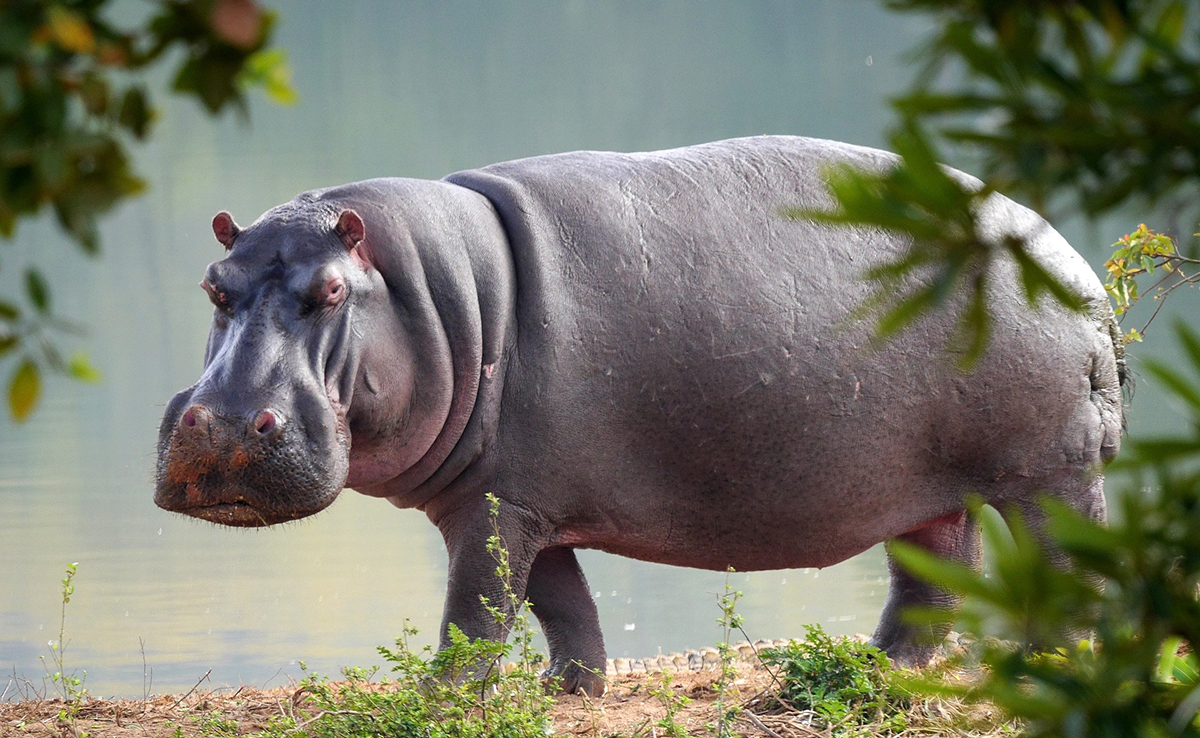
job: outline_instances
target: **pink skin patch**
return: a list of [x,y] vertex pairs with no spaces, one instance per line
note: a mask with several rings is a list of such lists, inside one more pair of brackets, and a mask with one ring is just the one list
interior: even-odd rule
[[484,376],[488,379],[492,379],[495,369],[495,364],[494,363],[488,364],[482,366]]

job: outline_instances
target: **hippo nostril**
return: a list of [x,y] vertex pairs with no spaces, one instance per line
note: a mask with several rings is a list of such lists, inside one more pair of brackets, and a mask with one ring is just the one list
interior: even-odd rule
[[193,404],[187,408],[181,417],[179,422],[184,428],[194,432],[199,427],[206,427],[210,421],[211,415],[206,407],[201,404]]
[[256,417],[253,424],[254,430],[260,435],[266,435],[276,428],[277,424],[277,420],[275,414],[269,410],[262,410]]

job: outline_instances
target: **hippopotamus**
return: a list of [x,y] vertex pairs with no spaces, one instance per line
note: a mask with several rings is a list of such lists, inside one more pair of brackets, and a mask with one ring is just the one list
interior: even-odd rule
[[[228,253],[207,268],[201,286],[215,307],[202,375],[169,402],[160,429],[155,502],[163,508],[229,526],[266,526],[311,515],[329,506],[344,488],[424,512],[444,537],[450,563],[441,642],[452,623],[470,638],[504,639],[507,630],[480,603],[504,600],[487,541],[496,528],[510,556],[512,590],[529,603],[547,638],[550,676],[568,691],[602,693],[606,653],[597,610],[574,550],[584,548],[673,565],[745,571],[833,565],[884,541],[902,540],[978,568],[981,542],[968,502],[973,495],[1040,528],[1046,494],[1095,519],[1105,518],[1102,468],[1119,450],[1123,421],[1123,353],[1105,291],[1087,263],[1040,216],[1000,195],[987,197],[976,213],[986,239],[1024,239],[1026,253],[1080,299],[1082,311],[1048,300],[1027,304],[1015,262],[1000,249],[986,264],[989,346],[969,373],[957,368],[951,336],[963,299],[926,315],[893,340],[880,344],[860,307],[876,287],[863,275],[910,249],[909,237],[880,229],[840,226],[785,215],[789,208],[833,208],[823,177],[828,167],[846,165],[882,172],[897,158],[875,149],[800,137],[760,136],[647,153],[577,152],[533,157],[451,174],[440,181],[384,178],[304,192],[242,229],[226,211],[214,217],[213,232]],[[901,664],[922,665],[933,656],[941,626],[913,626],[900,617],[911,604],[954,609],[957,598],[891,563],[889,592],[873,642]]]

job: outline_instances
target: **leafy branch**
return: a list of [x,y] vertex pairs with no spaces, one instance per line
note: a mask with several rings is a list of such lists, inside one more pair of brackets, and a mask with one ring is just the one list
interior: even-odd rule
[[[1019,238],[989,239],[979,232],[978,210],[990,194],[1002,191],[1054,219],[1076,214],[1094,218],[1132,201],[1149,207],[1163,202],[1191,202],[1188,189],[1200,176],[1200,46],[1188,39],[1200,17],[1200,7],[1178,0],[1073,0],[1066,2],[966,0],[890,0],[889,8],[934,14],[939,29],[916,57],[922,64],[912,91],[892,101],[901,120],[890,140],[900,159],[888,172],[835,169],[827,178],[836,205],[831,212],[793,212],[818,221],[879,227],[913,237],[905,253],[868,274],[877,286],[860,313],[876,315],[876,337],[888,339],[934,308],[961,299],[956,327],[948,346],[968,370],[986,347],[991,319],[986,301],[988,265],[1004,252],[1016,261],[1022,286],[1031,303],[1044,292],[1067,307],[1078,308],[1078,300],[1029,256]],[[947,143],[983,171],[982,184],[963,182],[935,164],[946,159],[941,146]]]
[[[279,103],[295,100],[283,51],[269,46],[276,17],[249,0],[153,0],[148,18],[132,28],[121,28],[107,20],[113,0],[14,0],[0,4],[0,238],[15,238],[19,221],[52,211],[61,229],[85,254],[100,254],[99,219],[123,202],[144,192],[147,185],[133,168],[127,146],[147,140],[158,115],[142,76],[167,59],[176,60],[171,91],[196,98],[213,116],[231,108],[247,117],[247,90],[258,87]],[[32,413],[40,396],[42,369],[87,379],[99,376],[82,357],[62,362],[49,335],[74,332],[49,312],[50,287],[35,269],[26,272],[26,308],[10,298],[0,298],[0,355],[13,354],[17,367],[9,382],[9,405],[15,419],[22,421]]]
[[1112,258],[1106,264],[1108,278],[1104,287],[1114,301],[1114,312],[1124,320],[1126,313],[1143,297],[1139,292],[1138,278],[1161,272],[1161,277],[1150,285],[1149,290],[1153,293],[1152,298],[1158,305],[1141,329],[1131,329],[1123,336],[1126,343],[1142,340],[1147,329],[1160,312],[1166,297],[1179,287],[1200,285],[1200,259],[1184,256],[1178,253],[1175,242],[1170,236],[1153,231],[1141,223],[1133,233],[1125,235],[1116,243]]

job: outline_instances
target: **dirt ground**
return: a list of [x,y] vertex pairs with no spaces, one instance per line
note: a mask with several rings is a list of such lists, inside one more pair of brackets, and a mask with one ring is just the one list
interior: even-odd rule
[[[304,703],[299,685],[263,690],[251,687],[193,691],[182,696],[163,695],[144,700],[89,700],[82,705],[74,729],[57,719],[65,704],[59,699],[0,703],[0,737],[86,736],[100,738],[212,738],[216,736],[250,735],[266,727],[272,716],[289,715],[304,719],[311,710]],[[663,672],[626,672],[627,665],[622,665],[622,673],[610,673],[608,693],[596,700],[568,694],[558,697],[552,713],[555,735],[607,738],[611,736],[664,738],[665,731],[655,724],[666,715],[665,705],[650,692],[662,685]],[[741,660],[736,664],[735,697],[744,708],[733,729],[737,734],[766,738],[805,738],[831,735],[812,726],[812,714],[763,710],[775,678],[757,661]],[[998,721],[993,708],[966,707],[938,700],[929,700],[914,706],[909,716],[913,729],[905,735],[938,736],[989,736],[1008,732]],[[709,663],[695,670],[685,667],[671,674],[675,691],[691,699],[675,718],[692,736],[711,736],[717,696],[714,685],[721,673]]]
[[[82,707],[75,727],[79,734],[109,738],[163,738],[211,736],[216,732],[216,721],[230,728],[235,720],[237,735],[248,735],[264,728],[271,716],[297,714],[298,686],[264,690],[248,687],[233,690],[199,691],[183,697],[166,695],[144,700],[89,700]],[[666,714],[661,701],[649,693],[661,681],[660,673],[610,675],[610,688],[602,698],[593,700],[573,695],[560,696],[553,711],[554,727],[556,734],[580,736],[644,735],[649,738],[663,734],[654,724]],[[61,699],[0,704],[0,736],[70,736],[71,730],[56,719],[64,706]],[[702,734],[715,717],[713,685],[719,675],[717,670],[684,671],[671,675],[677,690],[694,701],[683,707],[676,721],[693,734]],[[739,663],[738,695],[744,702],[770,686],[771,678],[764,668]],[[738,732],[770,738],[770,734],[756,727],[748,718],[739,719]],[[822,735],[819,731],[791,732],[795,735]],[[779,722],[777,717],[766,716],[758,721]]]

